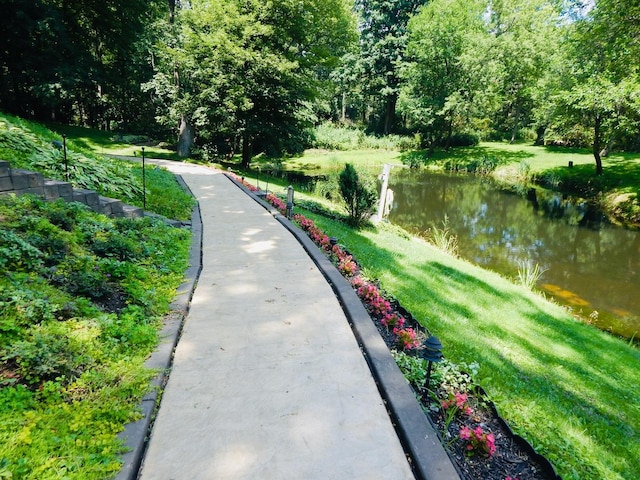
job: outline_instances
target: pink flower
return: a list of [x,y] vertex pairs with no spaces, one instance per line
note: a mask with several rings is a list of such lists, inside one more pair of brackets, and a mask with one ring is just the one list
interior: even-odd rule
[[471,430],[466,426],[462,426],[460,430],[460,438],[464,440],[469,440],[471,437]]
[[411,328],[402,329],[397,327],[393,328],[393,332],[397,337],[397,342],[400,347],[408,350],[416,348],[419,346],[419,342],[416,337],[416,331]]
[[456,393],[455,396],[455,401],[456,405],[459,409],[463,409],[464,406],[467,401],[467,395],[463,393]]

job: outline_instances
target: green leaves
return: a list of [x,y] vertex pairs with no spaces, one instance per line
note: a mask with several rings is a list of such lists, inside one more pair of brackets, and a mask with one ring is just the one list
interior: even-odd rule
[[350,13],[344,0],[321,1],[317,0],[265,2],[224,2],[214,0],[195,4],[178,15],[179,29],[165,38],[161,64],[153,80],[144,87],[157,95],[159,117],[164,124],[174,124],[182,118],[196,129],[198,142],[215,155],[233,154],[242,144],[246,164],[253,149],[270,152],[289,151],[301,148],[295,145],[303,131],[314,120],[313,103],[324,93],[320,76],[326,76],[326,69],[333,68],[353,33]]
[[344,169],[339,176],[339,185],[341,195],[346,205],[350,223],[355,226],[360,226],[366,221],[372,212],[376,202],[377,196],[374,190],[360,179],[357,172],[351,164],[346,164]]

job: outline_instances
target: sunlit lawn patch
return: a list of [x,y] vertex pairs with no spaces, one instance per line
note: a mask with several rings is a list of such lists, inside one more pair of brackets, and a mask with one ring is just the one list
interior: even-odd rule
[[381,225],[376,229],[352,230],[340,223],[306,212],[324,231],[338,237],[364,267],[368,276],[379,279],[383,287],[443,341],[446,356],[455,362],[480,363],[478,379],[515,430],[529,440],[539,452],[548,457],[564,478],[600,478],[615,479],[640,478],[640,467],[634,459],[640,458],[640,441],[638,429],[640,416],[635,399],[640,398],[640,353],[625,342],[575,320],[561,308],[498,275],[453,258],[395,228]]

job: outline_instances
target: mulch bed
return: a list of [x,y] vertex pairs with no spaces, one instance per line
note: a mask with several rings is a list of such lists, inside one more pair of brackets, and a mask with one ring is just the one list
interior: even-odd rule
[[[432,398],[427,406],[422,391],[417,391],[417,397],[422,397],[422,404],[432,424],[438,433],[462,480],[560,480],[550,463],[540,455],[522,438],[512,432],[508,425],[500,416],[481,388],[477,388],[474,392],[468,392],[469,402],[473,407],[473,414],[469,417],[462,414],[454,416],[445,432],[446,421],[444,409]],[[469,454],[466,442],[460,439],[460,429],[465,426],[473,430],[478,426],[494,435],[496,450],[492,456],[480,453]],[[373,321],[389,349],[397,349],[396,336],[381,323],[381,318],[370,312]],[[412,316],[396,302],[391,302],[393,311],[403,316],[406,322],[404,326],[424,330]],[[436,392],[441,399],[444,395],[440,392]]]

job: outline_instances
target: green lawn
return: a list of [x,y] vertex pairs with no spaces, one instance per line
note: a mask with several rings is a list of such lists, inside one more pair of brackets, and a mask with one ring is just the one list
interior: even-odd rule
[[492,272],[486,271],[445,254],[426,243],[384,223],[377,228],[355,231],[338,222],[303,211],[327,233],[336,237],[362,263],[368,276],[380,280],[381,285],[443,342],[447,358],[456,362],[480,363],[478,379],[514,430],[529,440],[539,452],[548,457],[564,479],[623,479],[640,478],[640,430],[640,412],[637,401],[640,396],[640,352],[623,341],[576,321],[562,308]]

